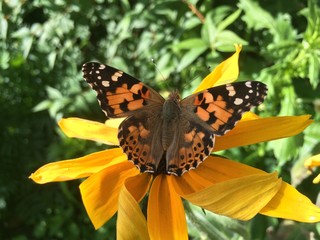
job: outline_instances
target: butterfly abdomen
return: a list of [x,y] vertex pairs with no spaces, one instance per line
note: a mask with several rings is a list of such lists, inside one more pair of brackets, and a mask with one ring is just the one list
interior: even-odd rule
[[174,134],[177,130],[178,125],[181,112],[180,99],[180,97],[177,92],[174,92],[169,95],[168,99],[164,102],[162,112],[162,139],[161,139],[163,150],[166,151],[171,144],[172,143]]

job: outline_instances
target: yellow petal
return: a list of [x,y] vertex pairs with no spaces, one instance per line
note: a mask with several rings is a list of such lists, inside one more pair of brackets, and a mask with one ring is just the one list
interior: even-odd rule
[[171,180],[176,192],[180,195],[184,195],[192,193],[213,185],[213,183],[207,179],[206,180],[206,175],[204,175],[200,174],[199,169],[204,163],[203,163],[195,170],[190,171],[178,178],[172,178],[174,179],[169,178],[169,180]]
[[72,137],[100,142],[107,144],[114,145],[118,145],[118,140],[117,136],[118,132],[117,128],[113,127],[106,126],[105,124],[93,121],[91,121],[79,118],[68,118],[62,119],[58,123],[61,129],[68,137]]
[[313,204],[307,197],[300,193],[294,188],[290,185],[284,182],[282,182],[281,188],[275,196],[260,212],[260,213],[268,216],[289,219],[301,222],[306,222],[311,223],[316,222],[320,222],[320,208]]
[[315,155],[307,159],[304,164],[305,167],[310,168],[316,167],[320,166],[320,154],[316,155]]
[[245,113],[244,113],[241,119],[241,121],[252,120],[261,118],[259,116],[252,112],[247,112]]
[[216,138],[216,142],[215,144],[214,151],[217,151],[251,144],[283,138],[295,135],[303,131],[306,127],[312,123],[309,115],[301,115],[303,116],[283,117],[274,117],[254,119],[255,120],[240,121],[233,130],[222,136]]
[[123,122],[124,119],[125,121],[125,118],[114,118],[110,119],[109,118],[106,122],[105,120],[105,124],[107,127],[111,127],[117,129],[118,129],[119,125]]
[[144,173],[139,175],[128,178],[125,183],[125,187],[134,198],[137,202],[140,202],[141,200],[145,195],[149,189],[153,175],[146,173]]
[[[312,174],[312,168],[319,167],[320,165],[320,154],[316,155],[315,155],[309,158],[305,161],[304,166],[309,169]],[[313,179],[313,183],[316,184],[320,183],[320,174],[315,178]]]
[[167,179],[174,176],[158,175],[155,179],[151,187],[148,204],[148,227],[151,240],[152,239],[164,239],[168,240],[175,239],[188,239],[188,235],[187,228],[186,219],[183,206],[181,199],[175,192],[172,185]]
[[29,178],[31,178],[35,183],[42,184],[50,182],[65,181],[81,178],[87,177],[107,167],[117,164],[121,162],[126,162],[127,158],[120,148],[115,148],[94,153],[78,158],[70,160],[66,160],[47,164],[38,169],[35,173],[31,174]]
[[100,227],[113,216],[116,212],[118,208],[118,201],[120,190],[123,185],[125,180],[129,177],[139,174],[139,170],[134,167],[132,163],[128,162],[124,162],[112,166],[92,175],[83,182],[80,186],[80,190],[83,202],[89,217],[93,224],[96,230]]
[[313,179],[313,183],[316,184],[320,183],[320,174],[315,178]]
[[281,186],[282,181],[278,178],[276,173],[270,174],[264,173],[266,174],[259,174],[233,179],[218,183],[197,192],[181,196],[194,204],[215,213],[242,220],[248,220],[254,217],[276,194]]
[[[148,189],[152,175],[148,174],[142,174],[128,178],[125,182],[125,184],[120,191],[119,200],[118,214],[117,221],[117,239],[129,239],[127,240],[136,239],[149,239],[147,224],[146,220],[142,212],[138,203],[146,193]],[[129,189],[126,185],[130,185]]]
[[235,45],[236,51],[231,57],[221,63],[208,75],[207,75],[194,92],[198,92],[212,87],[229,83],[234,81],[238,78],[239,72],[238,61],[240,52],[243,46],[239,45]]
[[226,181],[233,179],[244,177],[252,175],[267,174],[267,173],[261,170],[241,163],[216,156],[209,156],[197,169],[190,171],[186,173],[182,176],[178,178],[174,178],[173,184],[178,194],[182,195],[186,195],[203,189],[213,185],[214,184]]

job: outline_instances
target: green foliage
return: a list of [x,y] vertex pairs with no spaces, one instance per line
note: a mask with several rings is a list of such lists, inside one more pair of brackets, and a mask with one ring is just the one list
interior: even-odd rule
[[[241,0],[237,2],[219,1],[126,1],[82,1],[48,0],[18,1],[0,1],[0,127],[0,154],[1,158],[0,179],[0,239],[96,239],[115,238],[115,217],[98,231],[94,230],[85,212],[78,189],[79,181],[41,186],[31,182],[27,176],[45,163],[82,156],[105,147],[89,142],[67,138],[58,130],[56,122],[62,117],[72,116],[101,121],[105,119],[98,106],[94,94],[82,79],[81,66],[84,62],[95,60],[117,67],[142,80],[152,87],[164,93],[173,89],[179,89],[184,95],[189,94],[207,73],[207,66],[214,67],[234,51],[233,43],[240,43],[244,45],[240,58],[240,79],[252,78],[265,82],[269,89],[267,100],[258,110],[261,115],[266,116],[311,114],[316,122],[302,134],[296,137],[234,149],[223,152],[226,156],[268,171],[278,170],[286,181],[290,181],[315,202],[318,189],[310,184],[310,178],[303,167],[303,161],[309,156],[320,152],[319,76],[320,68],[320,3],[316,0],[302,1],[265,1]],[[188,220],[198,219],[200,230],[189,227],[193,239],[201,239],[201,233],[213,234],[228,239],[267,239],[267,229],[273,228],[273,237],[280,236],[281,231],[287,228],[287,222],[259,216],[251,222],[244,225],[214,216],[191,209],[194,213]],[[310,232],[319,237],[319,224],[308,225],[293,223],[290,228],[294,234],[286,235],[286,239],[302,239]],[[156,63],[157,71],[151,59]]]

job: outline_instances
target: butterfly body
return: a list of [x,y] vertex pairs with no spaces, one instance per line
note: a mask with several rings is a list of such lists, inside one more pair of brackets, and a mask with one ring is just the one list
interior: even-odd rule
[[181,109],[180,100],[180,96],[175,92],[174,92],[169,95],[168,99],[164,102],[162,110],[162,115],[161,119],[158,120],[162,122],[162,144],[163,150],[167,151],[171,143],[173,138],[173,134],[177,128],[178,127],[177,125],[180,121]]
[[131,76],[121,71],[106,65],[92,62],[84,64],[83,69],[84,78],[97,93],[98,100],[102,109],[107,116],[113,118],[128,117],[120,124],[118,134],[119,144],[132,162],[143,172],[173,174],[179,176],[188,171],[197,167],[213,151],[215,136],[223,135],[233,128],[244,112],[249,111],[251,107],[259,105],[266,95],[267,89],[263,83],[252,81],[234,83],[211,88],[182,99],[176,91],[172,92],[166,100],[157,92]]

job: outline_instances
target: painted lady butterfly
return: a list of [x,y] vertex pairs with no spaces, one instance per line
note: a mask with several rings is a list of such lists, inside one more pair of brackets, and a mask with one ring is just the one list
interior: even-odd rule
[[223,135],[233,128],[244,112],[249,111],[251,107],[257,106],[263,102],[267,92],[267,86],[261,82],[253,81],[239,82],[215,87],[196,93],[181,100],[178,92],[172,92],[166,100],[157,92],[133,77],[115,68],[95,62],[83,64],[83,77],[97,93],[97,98],[102,109],[106,116],[111,118],[128,117],[120,124],[118,134],[119,144],[130,160],[139,168],[141,172],[173,174],[179,176],[192,169],[196,168],[213,150],[215,137]]

